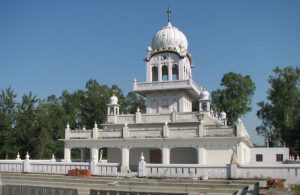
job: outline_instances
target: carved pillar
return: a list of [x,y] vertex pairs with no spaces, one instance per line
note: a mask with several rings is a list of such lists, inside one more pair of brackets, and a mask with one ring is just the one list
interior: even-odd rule
[[206,149],[203,147],[199,147],[197,148],[198,156],[198,164],[204,165],[205,163],[206,165]]
[[122,158],[121,168],[121,172],[127,172],[129,169],[129,148],[123,147],[125,148],[121,148]]
[[125,127],[124,125],[122,132],[123,136],[123,138],[128,138],[129,136],[129,131],[127,123],[125,123]]
[[202,121],[202,118],[200,122],[199,121],[198,130],[198,137],[205,137],[206,133],[205,134],[204,121]]
[[165,124],[163,127],[163,136],[164,138],[168,138],[170,133],[169,130],[168,124],[166,121]]
[[170,148],[166,147],[163,147],[162,150],[162,164],[170,164]]
[[168,67],[168,80],[171,81],[172,79],[172,64],[169,64]]
[[160,63],[158,66],[158,81],[161,82],[162,80],[162,67]]
[[98,163],[99,155],[99,149],[97,148],[90,148],[90,152],[91,156],[90,155],[90,160],[91,160],[95,159]]
[[71,148],[70,148],[65,145],[64,150],[64,162],[71,162]]

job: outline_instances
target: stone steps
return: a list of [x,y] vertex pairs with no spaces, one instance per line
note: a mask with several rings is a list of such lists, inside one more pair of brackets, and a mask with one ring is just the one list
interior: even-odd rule
[[199,192],[203,192],[206,195],[245,194],[249,195],[254,193],[247,193],[247,189],[258,182],[253,181],[223,180],[207,180],[203,181],[183,179],[157,179],[116,177],[90,177],[88,178],[64,176],[60,175],[50,175],[28,174],[22,174],[4,173],[0,175],[3,186],[6,184],[21,185],[44,186],[72,188],[78,189],[79,195],[88,195],[90,189],[101,190],[108,190],[125,191],[136,192],[141,191],[145,192],[176,193],[176,192],[187,193],[191,195],[199,195]]

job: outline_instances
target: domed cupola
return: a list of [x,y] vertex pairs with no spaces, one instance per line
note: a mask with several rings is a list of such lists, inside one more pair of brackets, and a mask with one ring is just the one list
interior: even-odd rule
[[118,98],[113,94],[110,98],[109,100],[109,104],[107,104],[107,114],[110,115],[119,115],[119,111]]
[[156,33],[157,34],[153,37],[152,44],[152,50],[168,50],[168,49],[180,51],[180,50],[184,50],[187,51],[188,47],[188,42],[186,37],[183,32],[182,32],[177,28],[172,26],[171,22],[168,22],[167,26],[164,27]]
[[172,25],[170,19],[171,12],[170,7],[167,12],[168,14],[168,21],[167,25],[160,29],[154,36],[152,40],[151,47],[150,45],[147,49],[148,54],[145,60],[149,61],[151,57],[158,53],[167,52],[172,52],[176,53],[180,56],[183,57],[188,56],[191,61],[191,56],[188,51],[188,42],[186,37],[184,33],[177,28]]
[[110,103],[109,104],[113,105],[117,105],[118,103],[118,98],[113,94],[114,95],[110,97]]

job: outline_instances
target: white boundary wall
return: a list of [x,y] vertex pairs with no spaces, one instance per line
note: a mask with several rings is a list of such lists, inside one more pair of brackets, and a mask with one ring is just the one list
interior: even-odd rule
[[31,173],[54,174],[67,174],[69,170],[74,169],[81,169],[86,170],[90,169],[92,175],[105,176],[117,176],[117,171],[119,164],[117,163],[99,163],[95,161],[91,161],[90,163],[82,162],[56,162],[44,160],[38,161],[40,160],[32,160],[27,159],[23,160],[0,160],[0,172],[8,172]]
[[285,164],[255,165],[250,164],[248,165],[239,165],[235,164],[221,165],[204,165],[192,164],[171,164],[167,165],[157,164],[148,164],[144,161],[140,161],[139,166],[138,177],[157,177],[161,178],[170,177],[183,177],[198,178],[203,176],[207,176],[209,178],[220,178],[243,179],[263,179],[268,178],[285,179],[288,184],[295,184],[300,183],[300,164]]

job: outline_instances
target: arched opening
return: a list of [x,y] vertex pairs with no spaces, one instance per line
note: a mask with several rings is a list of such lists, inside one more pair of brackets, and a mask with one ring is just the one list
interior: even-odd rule
[[87,148],[72,148],[71,151],[71,161],[74,162],[86,162],[90,161],[90,150]]
[[161,154],[161,149],[159,148],[132,148],[129,153],[130,153],[129,161],[130,163],[130,170],[133,171],[137,171],[138,169],[138,163],[140,160],[141,155],[143,152],[143,156],[145,157],[145,162],[148,163],[153,163],[158,164],[162,163]]
[[172,80],[178,80],[179,79],[178,76],[178,65],[176,64],[175,63],[172,67]]
[[155,66],[153,66],[152,69],[152,81],[158,81],[158,68]]
[[100,148],[98,152],[99,154],[99,162],[101,161],[104,162],[102,161],[107,161],[107,153],[108,149],[106,147],[104,148]]
[[168,79],[168,68],[165,64],[163,67],[162,65],[162,79],[163,81],[167,81]]
[[[111,147],[107,148],[106,147],[107,153],[106,157],[107,161],[107,162],[112,163],[117,163],[121,164],[122,160],[122,158],[121,149],[119,148],[109,148]],[[105,158],[104,156],[103,159]]]
[[109,115],[114,115],[114,108],[112,107],[110,107],[110,110]]
[[185,147],[175,147],[177,148],[172,148],[170,152],[170,163],[173,164],[197,164],[197,151],[195,148]]

